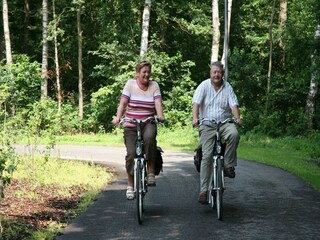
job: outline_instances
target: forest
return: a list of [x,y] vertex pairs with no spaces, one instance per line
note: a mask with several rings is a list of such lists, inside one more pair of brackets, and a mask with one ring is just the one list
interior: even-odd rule
[[0,39],[0,87],[1,119],[11,131],[26,129],[33,132],[46,131],[62,134],[109,132],[113,130],[112,119],[115,114],[122,88],[127,80],[135,76],[134,65],[142,59],[147,59],[153,64],[152,79],[157,81],[161,87],[167,128],[177,128],[191,125],[192,95],[198,84],[209,77],[209,64],[214,60],[224,60],[225,14],[225,6],[228,6],[228,79],[238,96],[242,117],[245,122],[245,131],[267,135],[273,137],[305,135],[319,131],[320,123],[318,84],[319,80],[320,13],[318,0],[266,0],[208,1],[162,0],[156,1],[112,0],[61,0],[57,1],[3,0]]

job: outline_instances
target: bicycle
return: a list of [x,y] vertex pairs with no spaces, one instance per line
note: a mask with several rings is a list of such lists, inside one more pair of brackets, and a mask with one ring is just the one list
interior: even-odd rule
[[221,137],[220,128],[223,124],[228,123],[235,123],[232,119],[227,119],[222,122],[216,122],[215,120],[203,119],[199,122],[199,126],[203,125],[201,124],[212,126],[216,128],[215,140],[213,150],[213,159],[212,157],[213,171],[211,177],[209,191],[209,203],[213,209],[217,210],[217,218],[222,221],[223,198],[223,192],[225,191],[224,172],[224,154],[226,146],[226,143],[223,143]]
[[136,152],[136,156],[134,160],[134,191],[137,207],[137,216],[139,224],[142,224],[143,219],[144,205],[144,197],[148,191],[147,178],[147,162],[145,159],[145,155],[144,151],[142,134],[141,127],[142,124],[148,122],[155,123],[153,124],[159,123],[159,120],[153,117],[149,117],[145,119],[137,119],[126,117],[121,118],[120,123],[127,121],[136,124],[137,128]]

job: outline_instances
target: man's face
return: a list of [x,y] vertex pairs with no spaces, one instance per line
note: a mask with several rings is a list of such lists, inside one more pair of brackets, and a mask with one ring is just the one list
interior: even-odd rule
[[214,67],[211,67],[210,73],[211,81],[213,84],[218,84],[222,82],[222,80],[223,72],[221,68],[216,66],[212,66]]

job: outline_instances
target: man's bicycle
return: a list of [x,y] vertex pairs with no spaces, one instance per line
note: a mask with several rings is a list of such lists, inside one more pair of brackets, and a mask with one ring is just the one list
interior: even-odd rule
[[202,119],[198,125],[207,125],[216,128],[216,132],[214,145],[212,162],[213,166],[213,171],[211,175],[211,178],[209,190],[209,203],[213,209],[216,209],[217,213],[217,218],[222,221],[223,199],[223,192],[225,191],[224,170],[224,155],[226,144],[222,142],[220,128],[223,124],[230,123],[235,123],[232,119],[227,119],[222,122],[217,122],[214,120]]
[[126,122],[124,121],[130,122],[136,124],[137,129],[136,152],[136,156],[134,160],[134,190],[137,207],[137,215],[139,224],[142,224],[143,219],[144,205],[144,197],[148,191],[147,178],[147,161],[145,160],[145,156],[143,142],[142,132],[141,128],[143,123],[151,122],[155,124],[160,122],[159,120],[153,117],[149,117],[145,119],[136,119],[127,117],[123,117],[120,122],[121,123]]

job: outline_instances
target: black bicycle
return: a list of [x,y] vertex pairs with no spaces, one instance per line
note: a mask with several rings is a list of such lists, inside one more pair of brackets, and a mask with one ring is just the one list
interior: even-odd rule
[[220,128],[223,124],[228,123],[234,123],[233,119],[227,119],[222,122],[217,122],[214,120],[202,119],[199,124],[199,126],[202,125],[212,126],[212,127],[216,128],[216,133],[215,137],[212,162],[213,166],[213,171],[211,175],[211,178],[209,190],[209,203],[213,209],[216,209],[217,213],[217,218],[222,221],[223,198],[223,192],[225,191],[224,172],[224,154],[226,146],[226,143],[223,143],[221,137]]
[[126,122],[124,121],[135,123],[137,128],[136,152],[136,156],[134,160],[134,190],[137,207],[137,215],[139,224],[142,224],[143,219],[144,205],[144,197],[148,191],[147,178],[147,162],[145,159],[145,155],[144,150],[142,133],[141,129],[141,125],[144,123],[150,122],[155,124],[160,122],[159,120],[153,117],[149,117],[145,119],[136,119],[127,117],[123,117],[120,122],[121,123]]

